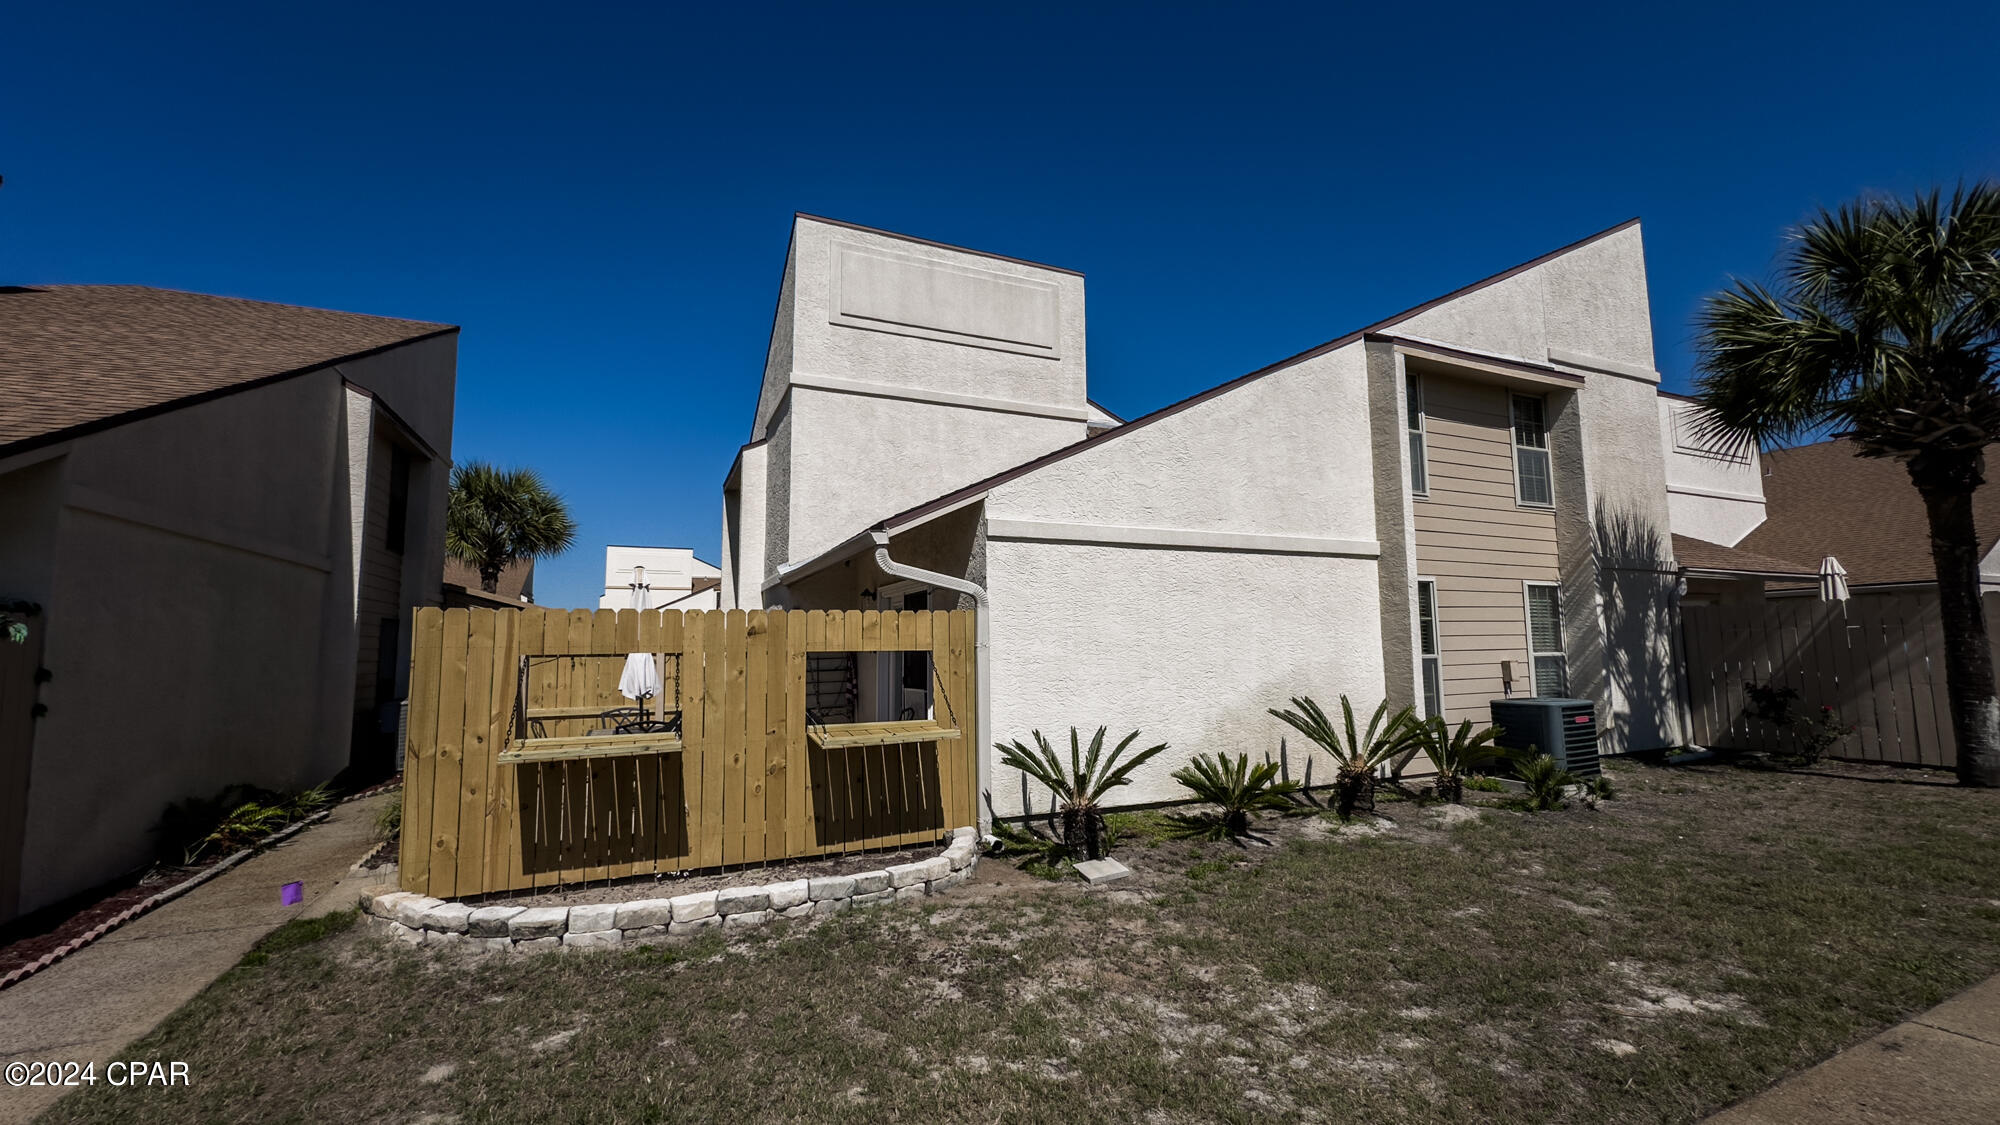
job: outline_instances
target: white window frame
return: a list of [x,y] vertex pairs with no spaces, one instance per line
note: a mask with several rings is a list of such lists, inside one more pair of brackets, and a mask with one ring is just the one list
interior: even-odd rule
[[[1554,493],[1553,460],[1549,441],[1548,396],[1526,394],[1513,390],[1509,390],[1509,432],[1517,506],[1544,510],[1554,508]],[[1521,455],[1523,450],[1539,453],[1545,462],[1550,498],[1546,501],[1525,499],[1522,493]],[[1540,403],[1540,427],[1542,443],[1539,447],[1520,444],[1520,422],[1517,410],[1518,403],[1524,399]]]
[[[1441,623],[1438,611],[1437,584],[1435,578],[1419,577],[1416,584],[1419,688],[1420,703],[1424,718],[1441,717],[1444,711],[1441,655],[1442,645]],[[1432,652],[1425,652],[1423,647],[1422,622],[1426,600],[1426,587],[1428,587],[1431,626]],[[1425,673],[1435,668],[1436,706],[1432,708],[1431,689],[1432,679]]]
[[[1411,458],[1410,475],[1411,495],[1416,498],[1429,498],[1429,489],[1427,417],[1422,376],[1405,368],[1404,373],[1405,408],[1404,412],[1406,443]],[[1413,417],[1417,424],[1413,427],[1409,424]]]
[[[1568,675],[1566,651],[1562,647],[1566,642],[1561,599],[1561,584],[1557,582],[1531,580],[1522,582],[1525,638],[1528,655],[1527,671],[1530,696],[1542,697],[1538,677],[1538,661],[1545,658],[1561,660],[1562,678],[1561,694],[1553,698],[1566,698],[1568,694]],[[1531,597],[1528,590],[1537,587],[1551,588],[1555,591],[1556,634],[1559,648],[1553,650],[1537,650],[1535,644]]]

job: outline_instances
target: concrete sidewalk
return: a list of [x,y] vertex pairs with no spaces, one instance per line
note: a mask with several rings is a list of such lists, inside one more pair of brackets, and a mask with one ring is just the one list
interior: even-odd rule
[[1928,1011],[1834,1057],[1708,1119],[1709,1125],[1877,1125],[1884,1123],[1923,1123],[1927,1125],[1990,1125],[2000,1121],[2000,976],[1995,976]]
[[[324,913],[355,904],[363,886],[378,881],[372,874],[347,880],[350,868],[373,845],[375,815],[395,794],[390,791],[335,807],[327,820],[246,861],[5,991],[0,991],[0,1065],[17,1061],[97,1062],[100,1079],[105,1065],[234,965],[263,935],[292,918]],[[27,1122],[68,1091],[58,1088],[13,1088],[0,1084],[0,1123]],[[307,898],[301,906],[280,906],[281,885],[303,879]]]

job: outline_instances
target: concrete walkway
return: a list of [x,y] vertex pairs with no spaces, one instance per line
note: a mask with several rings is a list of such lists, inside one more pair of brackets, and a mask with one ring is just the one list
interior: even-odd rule
[[[17,1061],[96,1062],[101,1080],[105,1065],[234,965],[263,935],[292,918],[354,906],[362,887],[378,881],[371,874],[348,879],[349,869],[373,845],[375,816],[394,794],[383,793],[336,807],[327,820],[246,861],[5,991],[0,991],[0,1065]],[[58,1088],[14,1088],[0,1083],[0,1123],[27,1122],[68,1091]],[[281,885],[303,879],[307,898],[301,906],[280,906]]]
[[1995,976],[1930,1010],[1836,1056],[1708,1119],[1709,1125],[1872,1125],[1903,1123],[1987,1125],[2000,1121],[2000,976]]

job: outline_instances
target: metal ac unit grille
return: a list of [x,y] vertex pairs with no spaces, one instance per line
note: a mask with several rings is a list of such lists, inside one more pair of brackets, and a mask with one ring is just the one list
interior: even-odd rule
[[1594,706],[1584,704],[1561,708],[1562,738],[1562,752],[1557,758],[1563,767],[1580,776],[1598,776],[1600,771],[1597,730]]
[[1490,704],[1493,723],[1502,729],[1496,744],[1509,749],[1535,748],[1554,757],[1560,766],[1580,776],[1597,776],[1600,772],[1595,704],[1590,700],[1546,698],[1492,700]]

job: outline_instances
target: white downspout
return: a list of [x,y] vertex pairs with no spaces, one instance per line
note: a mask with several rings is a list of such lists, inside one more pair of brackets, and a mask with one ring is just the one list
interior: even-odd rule
[[975,667],[976,763],[978,790],[975,798],[978,827],[982,835],[991,831],[990,818],[984,796],[991,791],[991,759],[988,753],[993,744],[991,733],[990,662],[990,600],[986,589],[966,580],[896,562],[889,555],[889,535],[881,530],[871,534],[874,545],[874,560],[880,571],[897,578],[917,581],[970,596],[975,604]]

